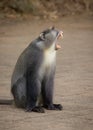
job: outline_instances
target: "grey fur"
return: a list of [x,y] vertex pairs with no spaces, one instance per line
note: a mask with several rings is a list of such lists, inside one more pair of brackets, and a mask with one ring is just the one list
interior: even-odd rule
[[40,35],[36,40],[32,41],[32,42],[23,52],[18,59],[12,76],[11,83],[11,90],[14,97],[14,100],[17,107],[25,107],[27,111],[33,111],[40,112],[44,112],[43,108],[39,107],[41,106],[41,96],[42,98],[42,104],[45,108],[50,109],[57,109],[61,110],[62,106],[61,105],[57,106],[58,105],[53,105],[53,94],[54,80],[56,61],[56,53],[55,46],[58,34],[59,34],[59,30],[54,29],[56,28],[52,28],[44,31]]

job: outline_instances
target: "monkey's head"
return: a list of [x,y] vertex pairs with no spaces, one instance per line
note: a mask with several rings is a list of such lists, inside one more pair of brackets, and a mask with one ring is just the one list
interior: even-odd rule
[[47,49],[51,47],[53,48],[51,49],[57,50],[61,48],[61,47],[57,42],[57,40],[61,37],[63,37],[63,32],[59,30],[55,29],[55,27],[53,27],[48,29],[47,29],[42,32],[39,37],[40,38],[45,49]]

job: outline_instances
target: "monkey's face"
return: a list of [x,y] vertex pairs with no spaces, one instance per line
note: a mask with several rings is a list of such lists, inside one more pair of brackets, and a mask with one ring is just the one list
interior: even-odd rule
[[44,31],[40,34],[40,37],[43,42],[46,49],[51,48],[49,47],[53,46],[53,49],[56,50],[60,49],[61,47],[57,42],[57,40],[61,37],[63,37],[63,32],[54,28],[54,27],[51,28]]

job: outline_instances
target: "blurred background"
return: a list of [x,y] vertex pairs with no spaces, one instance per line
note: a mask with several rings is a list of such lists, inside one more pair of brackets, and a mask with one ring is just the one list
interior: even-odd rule
[[20,15],[22,15],[20,16],[29,14],[31,16],[38,16],[38,18],[42,18],[46,19],[44,18],[56,19],[62,17],[74,15],[88,15],[93,16],[93,0],[0,0],[0,17],[6,16],[9,17],[9,16],[11,17],[15,17]]

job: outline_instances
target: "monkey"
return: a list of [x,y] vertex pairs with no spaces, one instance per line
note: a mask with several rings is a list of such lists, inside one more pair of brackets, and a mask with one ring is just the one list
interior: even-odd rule
[[57,40],[61,37],[63,37],[63,32],[59,30],[54,27],[51,28],[46,29],[42,32],[41,32],[39,36],[29,44],[27,48],[22,52],[17,61],[12,75],[11,82],[11,91],[14,99],[15,105],[19,108],[23,108],[28,112],[32,112],[32,111],[36,112],[43,113],[45,112],[44,108],[48,110],[62,110],[63,108],[64,107],[60,104],[54,104],[53,101],[54,82],[54,81],[56,66],[56,51],[62,47],[57,43]]

